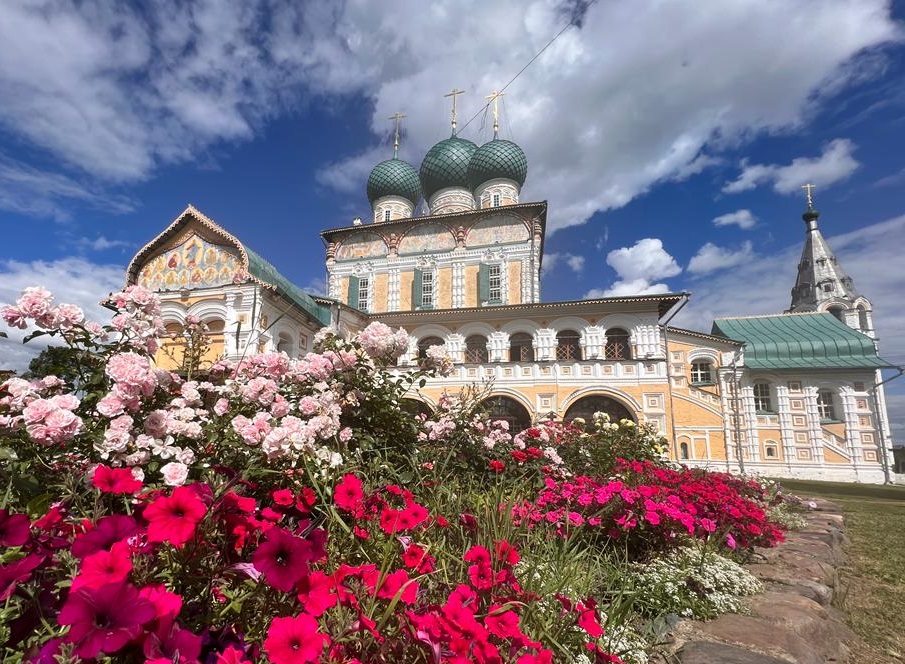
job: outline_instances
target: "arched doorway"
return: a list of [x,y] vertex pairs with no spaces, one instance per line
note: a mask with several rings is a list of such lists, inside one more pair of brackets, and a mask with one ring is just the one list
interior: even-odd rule
[[509,430],[513,435],[531,426],[532,422],[530,414],[526,408],[513,398],[500,395],[490,397],[481,403],[487,408],[489,418],[494,421],[501,420],[509,422]]
[[583,397],[574,402],[567,410],[563,418],[564,421],[568,422],[576,418],[582,418],[589,422],[596,412],[603,412],[609,415],[611,421],[616,422],[622,419],[637,421],[635,415],[621,402],[613,398],[603,395],[596,394]]

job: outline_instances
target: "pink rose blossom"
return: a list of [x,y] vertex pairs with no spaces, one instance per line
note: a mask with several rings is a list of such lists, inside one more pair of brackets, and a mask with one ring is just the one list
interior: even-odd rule
[[161,467],[161,472],[164,478],[165,483],[170,486],[180,486],[184,484],[188,476],[188,469],[185,464],[178,462],[171,462]]

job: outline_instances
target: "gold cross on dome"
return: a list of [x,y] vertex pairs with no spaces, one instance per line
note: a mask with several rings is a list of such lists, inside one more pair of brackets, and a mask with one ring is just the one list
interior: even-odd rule
[[451,125],[453,133],[454,136],[456,132],[457,122],[457,96],[465,92],[454,87],[450,93],[444,95],[444,97],[452,97]]
[[802,186],[801,188],[806,191],[807,205],[809,209],[813,209],[813,202],[812,191],[816,188],[815,185],[809,183]]
[[498,104],[499,98],[505,94],[500,91],[493,91],[491,94],[485,97],[492,105],[493,127],[493,135],[496,140],[498,135],[499,125],[499,113]]
[[388,119],[395,121],[394,144],[394,158],[397,158],[399,145],[401,120],[407,116],[397,111],[397,112],[392,115]]

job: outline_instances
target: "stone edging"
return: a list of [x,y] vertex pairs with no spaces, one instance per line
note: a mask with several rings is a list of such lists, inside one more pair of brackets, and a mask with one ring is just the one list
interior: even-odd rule
[[857,638],[846,623],[845,615],[831,605],[839,588],[838,569],[845,559],[842,547],[845,542],[842,513],[838,506],[826,500],[814,500],[818,507],[806,515],[808,525],[801,530],[789,532],[784,543],[773,549],[757,549],[754,563],[745,567],[765,584],[765,592],[753,597],[746,603],[748,615],[726,614],[710,622],[684,621],[678,624],[671,635],[673,641],[664,661],[679,664],[823,664],[847,661],[850,652],[847,644]]

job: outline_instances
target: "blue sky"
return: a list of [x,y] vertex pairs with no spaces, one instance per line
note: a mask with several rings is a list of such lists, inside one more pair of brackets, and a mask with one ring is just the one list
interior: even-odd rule
[[[261,2],[160,2],[110,9],[111,2],[13,2],[0,5],[0,300],[12,301],[20,287],[39,282],[86,306],[118,284],[128,259],[191,202],[265,256],[297,284],[317,290],[323,285],[323,247],[317,231],[369,216],[364,183],[371,166],[392,155],[390,114],[407,113],[402,156],[416,165],[429,147],[449,134],[448,90],[465,89],[459,100],[461,134],[479,144],[491,137],[482,97],[508,82],[565,24],[574,23],[505,92],[501,135],[522,144],[530,164],[522,200],[550,200],[543,289],[545,300],[689,289],[694,299],[679,324],[706,330],[714,316],[781,312],[787,306],[804,232],[802,182],[813,182],[823,230],[859,289],[874,302],[882,356],[905,365],[905,316],[898,305],[905,280],[900,264],[905,238],[905,45],[905,2],[699,0],[693,3],[564,0],[428,2]],[[905,377],[889,396],[899,439],[905,438]],[[2,342],[0,366],[22,366],[29,354]]]

